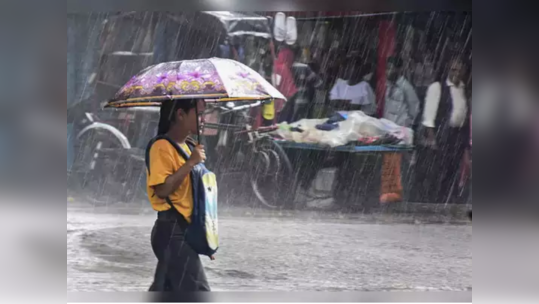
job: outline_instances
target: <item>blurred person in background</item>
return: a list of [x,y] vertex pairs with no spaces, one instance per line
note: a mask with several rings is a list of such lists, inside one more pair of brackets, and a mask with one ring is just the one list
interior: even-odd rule
[[[416,118],[413,129],[415,134],[421,129],[423,112],[424,112],[424,103],[427,91],[431,84],[437,81],[437,77],[436,72],[434,61],[434,56],[432,52],[427,51],[424,57],[421,53],[417,56],[414,61],[415,63],[412,69],[412,74],[410,78],[412,81],[420,101],[420,109]],[[417,135],[414,139],[414,146],[420,144],[418,141],[419,137]]]
[[280,50],[275,66],[273,78],[273,82],[277,89],[289,100],[283,105],[277,105],[276,109],[282,108],[279,115],[279,121],[294,122],[298,120],[311,117],[314,104],[315,90],[321,87],[323,83],[320,77],[313,71],[309,65],[302,63],[296,61],[296,53],[292,49],[285,47]]
[[[408,80],[404,77],[403,60],[397,57],[392,57],[388,59],[386,74],[387,84],[383,118],[387,119],[401,126],[408,128],[412,128],[420,109],[420,102],[414,88]],[[401,202],[403,198],[402,173],[403,161],[403,155],[399,153],[389,153],[384,155],[382,170],[382,178],[380,202],[383,204],[388,203]],[[407,169],[408,159],[403,166]]]
[[414,60],[414,65],[411,72],[411,79],[415,87],[420,101],[424,100],[429,86],[436,80],[436,77],[434,63],[434,57],[432,53],[427,50],[423,57],[421,51]]
[[[471,181],[472,177],[472,84],[471,55],[467,60],[469,63],[469,68],[467,69],[468,79],[466,82],[466,97],[468,101],[469,125],[468,123],[469,133],[469,144],[464,154],[462,165],[461,174],[461,178],[459,186],[459,193],[464,193],[467,189],[469,190],[468,199],[468,203],[471,204],[472,189],[472,185]],[[462,197],[465,198],[465,196]]]
[[368,115],[375,115],[377,108],[376,97],[374,91],[369,83],[372,79],[374,69],[370,63],[359,64],[360,60],[355,59],[351,59],[348,63],[347,69],[343,77],[344,79],[338,78],[330,92],[330,100],[337,105],[337,108],[354,111],[362,111]]
[[284,108],[286,104],[294,102],[292,99],[298,91],[298,89],[295,83],[292,67],[294,63],[294,52],[289,48],[282,48],[279,52],[278,57],[274,64],[274,69],[272,77],[272,83],[287,99],[287,101],[281,100],[276,100],[275,105],[275,109],[278,116],[279,122],[286,121],[290,122],[284,113]]
[[420,101],[413,86],[405,77],[403,71],[403,59],[396,57],[392,57],[388,59],[386,74],[387,78],[387,84],[384,109],[384,118],[385,118],[401,126],[412,128],[415,120],[419,112],[420,106]]
[[[323,81],[316,71],[306,62],[300,62],[295,59],[292,69],[293,74],[298,91],[295,100],[294,113],[291,121],[297,121],[303,119],[308,119],[313,117],[313,113],[315,101],[316,90],[322,87]],[[295,58],[300,58],[301,56],[302,50],[298,48],[295,54]]]
[[429,167],[431,172],[427,174],[426,179],[430,184],[429,189],[435,193],[428,197],[438,203],[444,203],[451,202],[456,192],[456,187],[462,162],[466,151],[469,146],[470,133],[469,108],[466,93],[466,87],[464,82],[466,71],[465,63],[459,58],[453,58],[448,63],[438,80],[429,87],[426,96],[423,116],[424,144],[428,149],[418,161]]

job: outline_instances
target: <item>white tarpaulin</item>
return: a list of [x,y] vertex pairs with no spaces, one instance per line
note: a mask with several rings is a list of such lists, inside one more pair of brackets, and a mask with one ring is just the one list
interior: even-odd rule
[[[329,119],[304,119],[291,124],[283,123],[279,125],[279,129],[275,131],[275,134],[281,137],[285,140],[300,143],[318,144],[326,146],[335,147],[342,146],[366,137],[381,137],[386,135],[390,135],[401,140],[400,144],[405,145],[413,145],[413,131],[409,128],[402,127],[397,125],[391,121],[384,119],[378,119],[368,116],[360,111],[353,111],[351,112],[339,112],[347,115],[347,119],[338,123],[338,128],[330,131],[319,130],[315,126],[325,124]],[[302,132],[292,130],[301,128]]]

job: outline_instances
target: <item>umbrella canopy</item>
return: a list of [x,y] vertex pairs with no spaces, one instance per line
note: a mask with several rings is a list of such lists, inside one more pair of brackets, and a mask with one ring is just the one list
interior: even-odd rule
[[105,108],[117,108],[151,106],[158,106],[164,101],[182,99],[215,99],[221,101],[241,101],[254,100],[285,99],[285,97],[259,74],[250,68],[234,60],[215,58],[210,59],[190,60],[162,63],[147,68],[134,77],[118,91],[115,98],[106,103]]

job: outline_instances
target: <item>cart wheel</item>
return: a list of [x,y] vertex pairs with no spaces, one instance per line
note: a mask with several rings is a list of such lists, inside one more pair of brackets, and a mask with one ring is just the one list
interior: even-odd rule
[[269,137],[259,140],[256,144],[257,151],[252,160],[252,169],[250,172],[251,176],[250,180],[253,191],[260,203],[267,208],[275,209],[287,207],[293,204],[294,190],[294,176],[292,166],[288,157],[282,148]]

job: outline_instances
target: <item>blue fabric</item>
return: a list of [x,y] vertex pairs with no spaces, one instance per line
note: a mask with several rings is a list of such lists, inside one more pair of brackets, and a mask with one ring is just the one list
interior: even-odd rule
[[238,56],[238,60],[243,63],[245,62],[245,51],[243,47],[241,46],[237,48]]
[[230,59],[232,58],[230,45],[227,45],[223,44],[219,46],[220,50],[220,56],[218,57]]
[[324,131],[331,131],[339,128],[339,125],[337,124],[326,123],[324,124],[316,125],[316,129]]
[[70,172],[74,161],[74,143],[73,136],[74,138],[73,131],[74,131],[73,124],[68,124],[67,127],[67,171]]
[[347,113],[343,111],[339,111],[338,114],[345,120],[349,119],[348,118],[348,113]]
[[315,144],[299,143],[288,141],[275,141],[280,147],[287,149],[299,149],[308,150],[329,151],[333,151],[355,153],[387,152],[400,152],[404,153],[413,151],[413,146],[394,145],[390,145],[386,146],[382,145],[376,146],[356,146],[348,145],[336,147],[332,148],[327,146]]
[[345,113],[339,112],[330,117],[326,123],[327,124],[334,124],[339,122],[344,121],[348,119],[348,115]]

